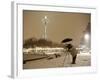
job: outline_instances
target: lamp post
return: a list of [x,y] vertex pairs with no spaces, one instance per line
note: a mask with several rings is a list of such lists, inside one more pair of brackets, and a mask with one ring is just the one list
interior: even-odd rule
[[44,39],[47,39],[47,30],[48,18],[47,16],[44,16],[42,20],[42,21],[44,25],[44,34],[43,35]]

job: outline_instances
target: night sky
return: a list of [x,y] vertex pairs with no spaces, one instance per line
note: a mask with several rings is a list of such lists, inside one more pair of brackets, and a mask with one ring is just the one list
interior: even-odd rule
[[38,38],[43,38],[44,30],[44,26],[42,22],[42,18],[45,16],[49,17],[48,18],[47,31],[47,39],[52,40],[52,41],[60,43],[64,38],[72,38],[73,40],[73,44],[75,45],[79,45],[81,39],[83,35],[83,33],[87,26],[90,21],[91,21],[90,18],[91,17],[90,14],[84,13],[75,13],[61,12],[57,12],[41,11],[34,11],[24,10],[23,13],[23,40],[25,40],[29,38],[34,37],[40,39]]

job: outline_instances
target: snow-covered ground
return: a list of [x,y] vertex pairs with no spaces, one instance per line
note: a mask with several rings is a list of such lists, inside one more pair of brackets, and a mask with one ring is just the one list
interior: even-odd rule
[[[45,68],[50,68],[63,67],[73,67],[86,66],[91,66],[91,54],[87,53],[82,53],[77,55],[76,64],[71,64],[71,55],[67,55],[66,58],[65,63],[64,61],[65,55],[64,53],[61,57],[55,58],[55,57],[53,54],[53,59],[48,59],[47,57],[40,59],[36,60],[28,61],[24,64],[23,63],[23,68],[26,69],[32,69]],[[29,56],[32,57],[32,55]]]

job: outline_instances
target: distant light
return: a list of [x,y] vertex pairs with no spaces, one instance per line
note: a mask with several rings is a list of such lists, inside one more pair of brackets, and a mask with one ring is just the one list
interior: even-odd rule
[[89,40],[89,34],[87,34],[89,33],[85,34],[84,38],[85,36],[85,40]]
[[47,19],[47,16],[43,17],[46,19]]

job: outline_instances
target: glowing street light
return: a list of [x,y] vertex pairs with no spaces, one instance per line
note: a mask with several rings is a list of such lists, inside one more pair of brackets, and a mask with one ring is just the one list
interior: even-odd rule
[[86,39],[84,40],[89,40],[89,34],[87,34],[89,33],[85,34],[84,38]]

